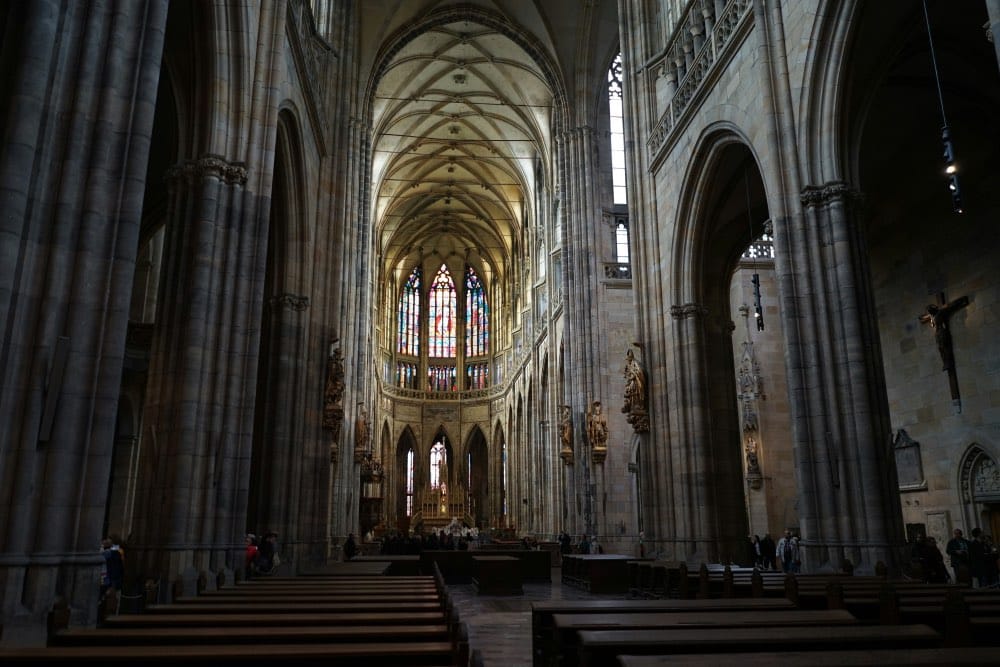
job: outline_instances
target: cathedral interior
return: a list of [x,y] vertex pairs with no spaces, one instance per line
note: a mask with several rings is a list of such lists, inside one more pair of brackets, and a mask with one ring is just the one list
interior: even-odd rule
[[343,541],[462,527],[497,536],[553,541],[561,533],[596,536],[606,553],[649,553],[693,563],[742,561],[748,535],[798,534],[804,570],[906,568],[907,544],[923,534],[945,541],[955,527],[1000,536],[1000,337],[989,333],[1000,326],[1000,2],[822,0],[782,3],[759,0],[432,0],[134,0],[108,3],[37,0],[0,7],[3,147],[0,162],[0,585],[5,635],[42,629],[55,598],[67,599],[78,623],[94,623],[102,536],[125,545],[128,582],[154,580],[192,589],[202,574],[237,576],[246,532],[276,531],[289,570],[340,559]]

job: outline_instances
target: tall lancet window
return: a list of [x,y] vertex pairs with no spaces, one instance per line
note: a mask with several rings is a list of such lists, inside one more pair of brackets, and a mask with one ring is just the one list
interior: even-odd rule
[[406,454],[406,516],[412,516],[414,507],[415,469],[414,465],[415,459],[414,451],[411,447]]
[[419,267],[415,267],[404,285],[400,299],[398,318],[398,353],[406,355],[418,356],[420,352],[419,348],[420,330],[420,321],[421,271]]
[[441,487],[442,483],[447,484],[447,474],[446,451],[444,443],[440,440],[432,446],[430,453],[430,485],[432,489],[437,489]]
[[466,296],[466,329],[465,333],[466,341],[466,356],[483,356],[488,353],[489,333],[489,315],[484,288],[475,270],[471,266],[466,268],[465,276]]
[[429,324],[428,351],[430,357],[454,357],[456,348],[456,309],[457,302],[455,285],[446,265],[442,264],[430,288],[429,295]]
[[613,200],[615,204],[627,204],[626,170],[625,157],[625,141],[623,117],[622,76],[623,72],[622,57],[620,52],[614,60],[609,70],[608,75],[610,129],[613,187]]

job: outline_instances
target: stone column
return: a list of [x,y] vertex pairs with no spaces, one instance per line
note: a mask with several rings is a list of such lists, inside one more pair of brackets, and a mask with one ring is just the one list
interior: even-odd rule
[[[707,350],[731,349],[731,326],[718,330],[719,323],[711,321],[708,310],[697,302],[671,306],[670,314],[674,322],[674,384],[668,396],[670,410],[668,442],[672,443],[668,463],[669,475],[680,482],[671,485],[659,501],[673,507],[672,541],[673,557],[691,562],[718,562],[720,558],[736,557],[734,540],[745,537],[745,508],[738,460],[727,447],[739,448],[738,438],[731,443],[727,437],[727,420],[720,415],[711,416],[721,401],[712,394],[728,384],[715,377],[718,371],[706,362]],[[728,348],[714,344],[710,339],[722,335],[729,339]]]
[[[599,203],[597,137],[592,127],[578,127],[557,136],[557,158],[560,170],[560,186],[565,203],[563,225],[565,236],[563,240],[565,312],[566,322],[564,336],[565,345],[566,403],[577,407],[577,414],[582,416],[595,399],[610,405],[610,395],[602,396],[600,369],[606,365],[601,340],[597,285],[601,274],[600,253],[603,246],[597,232],[601,225],[601,216]],[[573,468],[581,511],[577,526],[566,530],[595,533],[596,525],[594,494],[601,491],[594,488],[593,465],[589,444],[585,444],[576,454]],[[586,438],[578,437],[577,443],[586,443]]]
[[[788,220],[789,233],[797,250],[793,261],[806,278],[797,285],[799,305],[794,320],[782,312],[785,328],[795,327],[800,336],[799,347],[791,356],[788,370],[799,487],[799,509],[806,567],[839,567],[842,558],[848,558],[861,571],[873,571],[878,560],[895,568],[903,541],[902,516],[892,456],[889,413],[864,235],[858,226],[857,195],[839,181],[817,186],[807,186],[803,191],[804,218]],[[812,378],[808,388],[801,385],[800,377]]]
[[6,127],[0,160],[0,194],[4,206],[0,222],[0,366],[0,483],[5,501],[0,503],[0,584],[2,591],[3,642],[44,643],[45,617],[57,595],[69,600],[75,626],[96,621],[100,540],[106,502],[131,290],[138,246],[140,218],[168,3],[153,0],[105,5],[39,0],[9,4],[2,66],[5,72]]
[[215,571],[226,565],[226,551],[245,531],[259,335],[267,244],[266,224],[258,224],[258,214],[270,208],[258,195],[247,192],[247,168],[242,164],[213,154],[175,166],[169,177],[170,191],[160,310],[153,340],[142,435],[144,449],[137,494],[133,559],[148,576],[160,575],[166,583],[184,569]]

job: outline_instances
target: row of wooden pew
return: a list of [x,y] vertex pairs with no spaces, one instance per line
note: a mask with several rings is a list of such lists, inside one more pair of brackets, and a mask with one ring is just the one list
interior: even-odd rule
[[175,599],[172,603],[147,606],[143,613],[108,616],[99,628],[53,628],[47,648],[10,648],[0,651],[0,665],[82,662],[143,663],[178,663],[183,660],[237,665],[292,662],[302,664],[386,666],[413,665],[465,666],[469,661],[468,637],[438,570],[433,575],[393,576],[351,574],[348,566],[337,574],[302,577],[268,577],[200,593],[192,597]]
[[620,560],[577,558],[563,574],[563,581],[580,587],[598,577],[609,590],[617,587],[603,579],[626,576],[628,599],[541,602],[533,604],[532,637],[535,666],[610,665],[626,667],[715,663],[814,665],[837,664],[997,664],[1000,660],[1000,590],[934,585],[905,580],[889,580],[884,571],[875,576],[823,575],[794,575],[721,565],[704,565],[691,572],[684,563],[629,558],[624,576]]
[[532,645],[534,666],[635,667],[662,665],[830,665],[834,664],[897,665],[912,664],[965,665],[997,664],[998,652],[994,646],[948,647],[942,634],[927,624],[915,623],[884,625],[866,623],[845,609],[802,610],[785,598],[698,598],[653,600],[619,599],[536,602],[532,604]]
[[758,598],[775,597],[787,599],[802,609],[847,609],[863,622],[888,624],[926,623],[945,635],[947,644],[954,646],[985,644],[1000,640],[1000,589],[978,589],[948,584],[929,584],[914,580],[890,579],[884,574],[865,576],[826,574],[809,575],[759,571],[755,569],[705,565],[691,573],[683,563],[656,561],[633,561],[629,563],[630,597],[649,599],[676,598]]

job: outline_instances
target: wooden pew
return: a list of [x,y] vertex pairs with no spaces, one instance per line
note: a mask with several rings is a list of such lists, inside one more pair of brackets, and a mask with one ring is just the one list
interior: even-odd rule
[[242,583],[238,594],[233,594],[234,587],[175,604],[151,606],[146,613],[111,618],[106,626],[95,629],[67,629],[51,631],[49,648],[0,651],[0,661],[3,665],[81,662],[146,663],[167,662],[171,664],[187,659],[210,664],[262,664],[278,661],[298,664],[431,665],[466,665],[469,658],[468,634],[446,594],[442,595],[433,576],[423,578],[419,593],[401,594],[396,583],[355,587],[353,594],[347,590],[317,591],[327,585],[319,582],[303,587],[300,581],[289,581],[286,585]]
[[582,667],[617,666],[617,655],[660,655],[690,653],[765,652],[770,655],[782,651],[818,651],[839,650],[847,648],[858,649],[939,647],[942,639],[940,634],[925,625],[877,626],[849,626],[783,627],[778,631],[763,633],[759,627],[623,630],[584,630],[579,632],[579,647],[576,663],[571,663],[572,656],[563,656],[568,660],[566,664],[578,664]]
[[998,664],[996,650],[991,648],[912,648],[897,649],[808,651],[802,652],[777,652],[670,655],[642,656],[624,655],[618,657],[618,667],[704,667],[708,665],[729,664],[744,667],[839,667],[850,665],[854,667],[894,667],[906,665],[932,665],[936,667],[966,667]]
[[293,613],[339,613],[393,610],[394,611],[435,611],[441,609],[441,603],[437,601],[393,601],[388,603],[383,600],[374,601],[366,600],[361,601],[346,599],[342,601],[304,602],[292,603],[251,601],[213,604],[214,605],[178,603],[148,606],[144,610],[145,614],[222,613],[288,614]]
[[398,667],[402,665],[456,665],[452,641],[422,641],[418,642],[396,642],[321,644],[231,644],[209,645],[173,645],[155,650],[148,646],[91,646],[28,648],[11,648],[0,651],[0,662],[5,666],[60,664],[73,665],[88,663],[137,665],[176,665],[184,662],[241,667],[245,665],[273,665],[288,662],[298,665],[314,665],[318,667],[329,667],[333,664],[362,664],[368,667]]
[[549,664],[550,656],[554,655],[554,614],[595,613],[647,613],[711,611],[718,612],[749,610],[794,610],[794,605],[786,599],[765,598],[760,599],[702,600],[683,599],[663,600],[557,600],[532,602],[532,644],[533,664],[537,667]]
[[749,611],[696,611],[652,613],[566,614],[554,614],[553,621],[552,655],[547,656],[551,665],[570,665],[578,651],[577,642],[578,632],[586,630],[622,630],[696,628],[770,628],[780,631],[784,628],[795,626],[831,626],[858,625],[858,620],[845,610],[817,610],[813,611],[797,610],[753,610]]
[[568,554],[563,557],[563,583],[597,594],[610,593],[627,593],[629,589],[629,576],[628,565],[630,561],[642,560],[630,556],[614,554]]
[[254,644],[332,643],[351,642],[447,641],[450,637],[448,624],[424,625],[401,623],[386,625],[336,626],[324,625],[274,626],[269,624],[269,619],[259,617],[248,626],[171,627],[71,629],[61,630],[50,638],[50,646],[162,646],[241,643]]
[[[433,624],[444,623],[448,620],[443,610],[422,612],[390,611],[325,613],[300,613],[272,614],[267,617],[267,623],[272,626],[300,626],[309,624],[346,626],[414,623],[419,624]],[[112,616],[107,619],[102,627],[113,628],[221,627],[244,626],[260,623],[261,618],[260,614],[238,613],[227,614],[207,613],[186,613],[182,614],[132,614]]]
[[473,557],[473,584],[479,594],[498,595],[522,595],[523,591],[521,561],[511,556],[477,556]]

